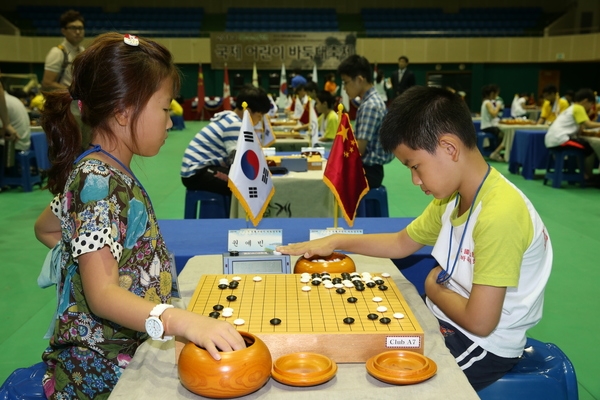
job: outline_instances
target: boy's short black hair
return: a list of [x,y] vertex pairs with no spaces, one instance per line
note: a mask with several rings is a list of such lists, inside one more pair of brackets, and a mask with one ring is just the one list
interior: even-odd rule
[[438,145],[438,138],[444,134],[452,134],[457,136],[467,148],[472,149],[477,147],[476,134],[470,111],[462,98],[458,95],[442,88],[419,86],[413,86],[395,99],[391,104],[380,129],[380,141],[385,152],[393,152],[399,145],[403,144],[414,150],[424,150],[431,154],[436,152]]
[[298,84],[294,89],[294,93],[298,94],[300,90],[301,91],[303,90],[306,91],[306,88],[304,84]]
[[309,81],[311,82],[307,82],[306,85],[304,85],[305,90],[308,92],[315,92],[315,94],[318,90],[318,85],[313,81]]
[[373,83],[373,72],[368,60],[364,57],[355,54],[348,57],[342,61],[337,70],[338,74],[342,75],[342,74],[346,75],[352,79],[356,78],[357,76],[361,76],[369,83]]
[[584,100],[587,100],[592,103],[595,104],[596,100],[596,98],[592,90],[588,88],[583,88],[578,90],[575,94],[573,98],[574,102],[580,102]]
[[333,109],[335,103],[335,99],[333,95],[329,92],[324,90],[320,91],[317,95],[317,99],[322,103],[326,103],[329,109]]
[[543,89],[542,94],[554,94],[558,92],[557,88],[556,86],[552,84],[547,84]]
[[240,90],[236,99],[236,108],[241,110],[243,102],[247,102],[247,108],[254,112],[259,112],[264,114],[268,113],[271,107],[271,103],[264,89],[255,87],[249,84],[245,84]]

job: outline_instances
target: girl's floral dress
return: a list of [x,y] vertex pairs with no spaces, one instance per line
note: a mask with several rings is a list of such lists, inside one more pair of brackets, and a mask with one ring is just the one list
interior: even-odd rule
[[66,184],[64,193],[55,197],[51,204],[52,211],[60,220],[62,231],[60,266],[61,278],[59,289],[64,300],[58,311],[58,316],[50,342],[42,357],[48,367],[43,381],[46,397],[54,399],[106,399],[141,343],[147,339],[148,334],[126,328],[97,316],[91,312],[84,296],[78,262],[79,255],[108,247],[118,264],[120,286],[137,295],[155,303],[170,303],[172,283],[170,259],[158,226],[149,198],[133,179],[107,164],[95,159],[84,159],[75,166]]

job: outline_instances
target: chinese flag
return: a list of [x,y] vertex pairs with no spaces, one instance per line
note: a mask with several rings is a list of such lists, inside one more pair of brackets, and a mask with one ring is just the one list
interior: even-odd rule
[[228,73],[227,64],[225,64],[224,69],[224,74],[223,95],[223,110],[231,110],[231,95],[229,81]]
[[203,114],[205,102],[205,93],[204,80],[202,68],[202,64],[200,62],[199,66],[198,79],[198,84],[197,95],[198,99],[197,110],[197,119],[203,120]]
[[311,102],[309,99],[303,107],[303,111],[300,117],[299,122],[302,124],[308,124],[310,121],[310,114]]
[[370,190],[366,179],[360,154],[349,120],[348,113],[343,113],[341,117],[337,132],[327,163],[323,179],[325,183],[333,193],[338,202],[344,217],[349,226],[353,226],[357,208],[363,196]]

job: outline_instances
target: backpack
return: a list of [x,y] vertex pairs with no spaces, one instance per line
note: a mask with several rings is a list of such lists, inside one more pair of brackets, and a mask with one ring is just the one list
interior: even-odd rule
[[60,83],[69,64],[68,54],[66,48],[62,44],[57,46],[63,53],[63,62],[61,66],[61,70],[57,80]]

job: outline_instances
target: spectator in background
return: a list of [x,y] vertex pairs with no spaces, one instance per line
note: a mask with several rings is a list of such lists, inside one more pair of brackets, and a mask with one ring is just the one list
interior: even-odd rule
[[595,104],[595,97],[591,89],[580,89],[575,95],[573,104],[567,108],[564,112],[560,113],[548,130],[545,136],[545,144],[547,148],[566,147],[575,147],[583,150],[586,157],[585,168],[585,178],[589,180],[592,176],[594,157],[594,152],[590,144],[584,139],[580,138],[583,128],[591,129],[596,128],[600,128],[600,123],[590,121],[588,115],[589,111]]
[[405,91],[416,84],[416,81],[414,73],[408,69],[409,59],[404,55],[399,57],[398,62],[398,70],[394,72],[391,78],[394,95],[394,97],[401,95]]
[[387,111],[385,104],[379,96],[373,85],[373,74],[371,66],[366,58],[358,55],[352,55],[345,59],[338,67],[338,71],[344,84],[344,88],[350,99],[360,96],[361,100],[357,113],[355,124],[355,135],[363,164],[366,178],[371,189],[380,187],[384,177],[383,165],[389,163],[393,158],[393,154],[384,151],[379,139],[379,132],[382,121]]
[[499,122],[505,107],[505,104],[502,97],[500,97],[500,88],[498,85],[494,84],[490,84],[491,88],[496,92],[496,96],[492,100],[493,104],[500,107],[500,112],[498,116],[497,115],[498,121],[496,122]]
[[233,111],[224,111],[217,114],[211,119],[209,124],[196,134],[185,151],[182,163],[181,171],[182,183],[188,190],[202,190],[226,195],[231,193],[228,187],[228,173],[234,157],[243,117],[242,103],[246,102],[254,125],[261,121],[264,114],[268,113],[271,106],[270,101],[265,91],[261,88],[257,88],[251,85],[244,85],[237,96],[236,107]]
[[379,69],[374,72],[374,86],[378,94],[384,103],[387,105],[388,98],[387,94],[388,84],[388,80],[385,78],[383,70]]
[[516,118],[521,118],[527,116],[527,109],[532,109],[536,107],[534,106],[528,105],[528,99],[529,95],[526,93],[515,94],[511,106],[511,117]]
[[307,80],[301,74],[300,70],[296,69],[292,74],[291,82],[290,86],[294,89],[298,87],[300,85],[305,85],[307,84]]
[[544,99],[543,103],[540,117],[537,122],[539,124],[550,124],[556,120],[557,116],[569,107],[568,101],[559,97],[557,87],[551,84],[546,86],[543,90],[542,95]]
[[[29,150],[31,143],[30,139],[31,135],[29,114],[21,100],[4,91],[2,84],[0,82],[0,134],[0,170],[0,174],[12,174],[17,173],[13,163],[7,164],[7,159],[13,160],[16,159],[6,152],[22,151]],[[7,145],[9,141],[14,142],[14,148]],[[5,166],[9,168],[4,172]]]
[[80,44],[83,40],[85,35],[84,22],[84,17],[78,12],[70,9],[61,15],[60,20],[61,33],[65,38],[61,44],[52,48],[47,55],[45,60],[42,87],[43,91],[50,91],[68,88],[72,80],[72,63],[75,57],[85,49]]
[[338,90],[338,86],[335,81],[335,74],[331,73],[325,76],[326,81],[324,86],[324,90],[328,91],[332,96],[336,96]]
[[[501,111],[501,103],[495,101],[498,94],[496,85],[491,84],[483,87],[482,94],[483,99],[480,112],[481,114],[481,125],[480,127],[481,131],[492,134],[496,137],[499,143],[502,135],[501,130],[497,127],[498,117]],[[500,155],[500,151],[505,148],[502,143],[488,156],[495,161],[504,161],[503,157]]]

